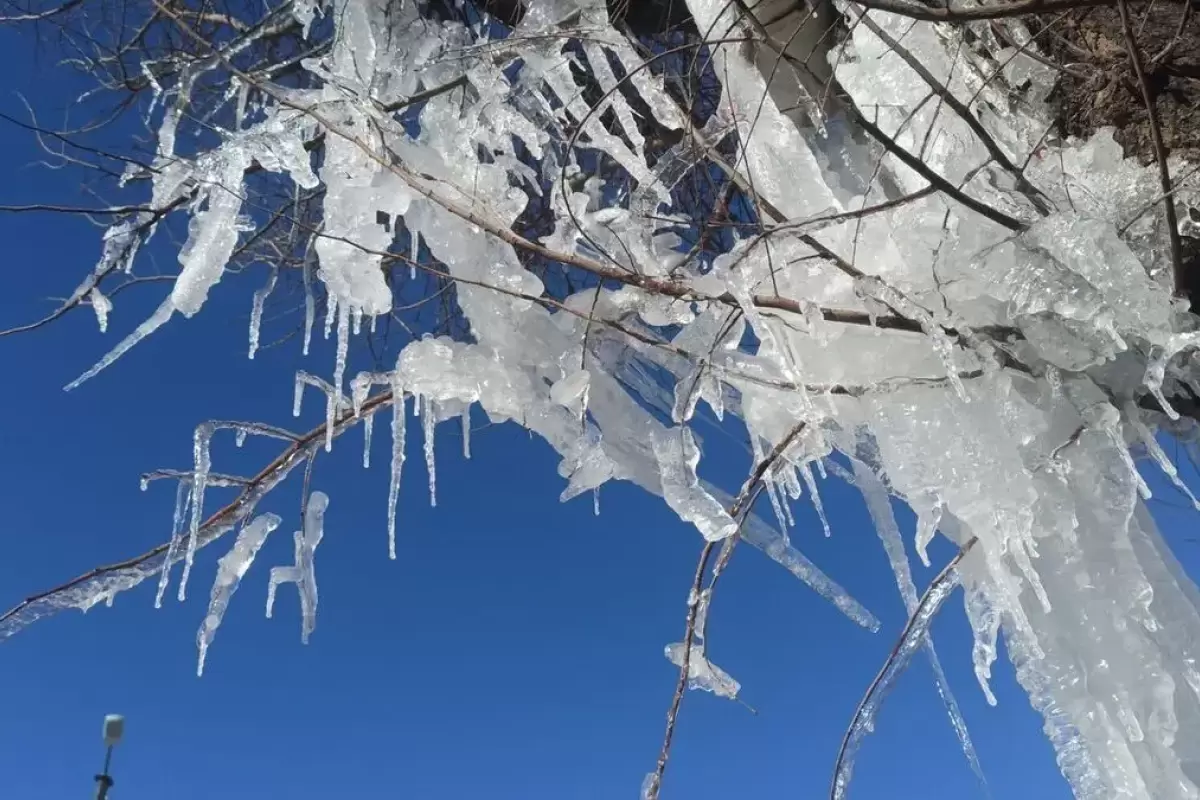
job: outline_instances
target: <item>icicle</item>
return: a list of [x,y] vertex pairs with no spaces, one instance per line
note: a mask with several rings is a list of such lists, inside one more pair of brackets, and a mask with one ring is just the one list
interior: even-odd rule
[[[776,530],[755,513],[749,513],[741,522],[739,534],[744,541],[762,552],[831,603],[851,620],[862,627],[874,632],[879,630],[880,622],[874,615],[794,547]],[[734,502],[734,497],[715,486],[701,482],[705,489],[720,503],[726,507]]]
[[1137,467],[1117,427],[1113,426],[1105,431],[1113,443],[1118,453],[1135,481],[1139,495],[1144,500],[1152,499],[1152,492]]
[[173,520],[171,539],[163,562],[154,604],[156,609],[161,609],[162,601],[169,583],[170,571],[173,565],[184,530],[184,518],[187,513],[190,501],[191,489],[188,483],[182,480],[177,485],[177,492]]
[[214,428],[210,422],[197,427],[194,434],[194,470],[191,489],[191,523],[183,571],[178,590],[178,600],[182,603],[186,598],[186,589],[196,550],[203,510],[205,492],[209,473],[211,468],[210,443]]
[[305,312],[304,333],[302,353],[305,357],[309,354],[310,346],[315,319],[315,301],[312,284],[312,259],[306,257],[303,265],[302,272],[305,296]]
[[793,501],[799,500],[802,496],[803,492],[797,474],[797,468],[792,464],[785,461],[777,472],[777,479],[782,476],[782,484],[786,493],[788,498]]
[[353,415],[357,419],[361,416],[362,406],[369,394],[371,383],[371,376],[365,373],[361,373],[351,381],[351,402]]
[[931,493],[928,498],[909,503],[918,516],[915,538],[915,548],[924,566],[929,567],[931,563],[927,553],[927,549],[938,529],[944,510],[944,503],[941,497],[935,493]]
[[434,440],[436,417],[436,407],[427,395],[422,397],[424,407],[422,420],[423,424],[424,452],[429,481],[430,506],[436,508],[436,470]]
[[98,287],[93,287],[89,293],[89,299],[97,318],[99,329],[101,333],[105,333],[107,329],[108,317],[112,309],[112,303],[105,295],[101,293]]
[[964,602],[968,620],[974,634],[972,657],[974,671],[988,705],[997,706],[997,700],[990,687],[991,667],[997,656],[997,639],[1001,622],[1000,612],[981,589],[964,590]]
[[334,321],[337,317],[339,303],[335,295],[327,295],[326,304],[326,313],[324,325],[324,338],[328,340],[333,330]]
[[243,447],[247,436],[248,429],[244,427],[238,427],[235,432],[235,446],[239,448]]
[[410,279],[415,280],[417,268],[419,252],[419,233],[410,230],[409,234],[410,240]]
[[1152,499],[1152,492],[1140,473],[1130,453],[1120,429],[1120,411],[1108,402],[1100,402],[1080,411],[1086,426],[1105,435],[1112,443],[1136,484],[1139,495],[1145,500]]
[[333,391],[328,394],[326,408],[326,433],[325,448],[326,452],[331,452],[338,405],[337,400],[342,394],[349,342],[351,309],[347,306],[342,306],[338,314],[336,353],[333,387]]
[[328,496],[318,491],[311,494],[305,508],[303,530],[294,533],[295,549],[295,565],[290,567],[276,567],[271,570],[268,588],[266,616],[271,618],[277,588],[280,583],[295,583],[300,597],[302,620],[301,642],[307,644],[315,626],[318,596],[315,574],[315,550],[324,536],[324,517],[329,501]]
[[265,301],[274,289],[278,273],[278,266],[272,265],[267,282],[253,294],[249,333],[249,359],[253,360],[259,347],[261,325]]
[[674,390],[674,401],[672,409],[672,420],[678,424],[689,422],[694,414],[701,395],[705,371],[708,367],[706,363],[700,363],[676,382]]
[[207,652],[232,597],[268,535],[277,528],[281,520],[276,514],[265,514],[256,518],[239,532],[232,549],[218,561],[218,572],[213,584],[208,611],[197,635],[198,653],[197,675],[202,677]]
[[463,454],[465,459],[471,459],[471,424],[470,407],[468,404],[463,411],[461,417],[463,444]]
[[1147,388],[1169,418],[1174,421],[1179,419],[1179,415],[1168,401],[1162,390],[1167,363],[1174,353],[1172,348],[1154,347],[1150,359],[1145,371],[1144,382]]
[[406,430],[406,413],[403,389],[399,377],[393,376],[391,388],[393,394],[392,439],[392,452],[389,482],[389,493],[387,519],[389,558],[394,560],[396,556],[395,532],[396,524],[396,512],[403,464],[405,459]]
[[1130,401],[1126,406],[1126,416],[1146,447],[1148,452],[1161,470],[1178,490],[1188,498],[1194,507],[1200,510],[1200,503],[1189,488],[1179,476],[1177,468],[1159,444],[1156,438],[1142,420],[1140,410]]
[[600,492],[599,487],[595,487],[592,491],[593,497],[593,506],[594,516],[600,516]]
[[64,387],[64,391],[70,391],[76,388],[108,367],[136,345],[163,325],[168,322],[174,313],[175,309],[170,297],[157,308],[153,315],[141,324],[98,362],[79,377]]
[[364,438],[364,442],[362,462],[364,468],[370,468],[370,455],[374,417],[373,413],[363,421]]
[[[707,659],[702,646],[692,643],[688,657],[688,688],[706,691],[727,699],[736,699],[741,685],[729,675]],[[665,653],[668,660],[677,667],[683,668],[684,643],[674,643],[666,646]]]
[[804,462],[799,468],[807,487],[815,509],[822,524],[826,538],[831,537],[831,527],[824,510],[822,501],[813,475],[811,471],[811,462]]
[[239,130],[244,127],[246,110],[250,85],[236,78],[230,80],[231,88],[236,87],[235,122],[234,129]]
[[786,537],[789,526],[787,516],[784,510],[784,505],[780,501],[776,484],[773,477],[769,471],[762,476],[762,481],[763,485],[776,519],[775,520]]
[[363,312],[361,308],[355,307],[352,311],[352,331],[354,336],[359,336],[361,333]]
[[139,481],[139,487],[141,492],[146,492],[149,487],[149,478],[145,476],[142,476]]

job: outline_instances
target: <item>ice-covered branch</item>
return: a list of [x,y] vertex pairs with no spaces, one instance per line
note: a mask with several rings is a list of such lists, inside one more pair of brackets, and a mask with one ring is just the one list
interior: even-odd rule
[[[886,506],[894,495],[917,512],[911,547],[923,561],[937,535],[974,554],[953,575],[967,587],[975,667],[985,692],[1001,629],[1019,679],[1045,720],[1066,775],[1080,796],[1191,797],[1200,700],[1188,693],[1200,618],[1144,512],[1146,489],[1128,448],[1145,448],[1173,482],[1180,479],[1155,437],[1194,435],[1179,417],[1200,417],[1196,320],[1173,298],[1166,249],[1188,233],[1147,208],[1192,198],[1184,164],[1155,172],[1123,154],[1109,132],[1074,142],[1050,135],[1053,63],[1018,17],[1104,3],[1050,0],[936,8],[894,0],[796,4],[689,0],[664,17],[686,25],[670,39],[632,41],[662,3],[620,6],[610,0],[504,0],[503,26],[478,14],[500,2],[371,3],[317,0],[199,14],[167,0],[151,0],[142,44],[90,63],[106,90],[143,96],[157,151],[152,165],[132,165],[120,187],[151,194],[109,229],[101,261],[64,308],[90,304],[106,326],[112,293],[100,275],[126,271],[162,213],[189,221],[169,296],[82,379],[92,376],[177,315],[199,314],[223,277],[259,260],[269,270],[247,290],[249,354],[255,359],[266,305],[294,288],[304,355],[321,311],[333,356],[297,375],[297,403],[310,385],[325,395],[325,422],[305,434],[245,423],[225,427],[282,440],[284,451],[256,476],[219,474],[208,446],[218,422],[196,429],[193,470],[147,474],[178,481],[171,541],[138,558],[91,572],[0,617],[0,637],[57,608],[90,606],[157,573],[161,597],[172,567],[229,530],[242,531],[220,568],[209,608],[216,622],[267,531],[254,512],[263,495],[361,421],[367,462],[375,411],[392,406],[386,529],[393,558],[410,412],[419,416],[432,503],[436,497],[435,426],[461,422],[466,456],[473,412],[529,429],[558,454],[564,501],[622,479],[658,496],[704,539],[683,638],[667,651],[680,671],[659,760],[645,793],[657,797],[682,697],[690,685],[735,697],[738,686],[709,659],[705,627],[716,584],[740,541],[758,549],[868,630],[879,622],[790,542],[796,502],[809,502],[830,536],[818,481],[848,458],[876,523],[906,608],[921,617],[904,538]],[[703,424],[744,422],[753,468],[737,497],[702,480]],[[324,500],[305,480],[306,514],[293,565],[277,568],[268,584],[296,583],[307,637],[317,608],[312,561]],[[856,719],[853,736],[905,659],[892,658]],[[973,766],[971,743],[935,658],[937,685]],[[219,485],[239,492],[233,503],[205,518],[205,490]],[[778,529],[749,513],[765,493]],[[898,654],[926,641],[914,621]],[[216,628],[207,616],[197,639],[203,651]],[[996,26],[945,24],[1000,19]]]
[[[284,481],[296,467],[306,462],[323,443],[327,427],[323,423],[298,437],[246,483],[236,498],[206,518],[193,533],[185,528],[181,534],[183,542],[172,539],[140,555],[115,563],[98,567],[60,585],[31,596],[0,615],[0,639],[6,639],[34,621],[68,609],[86,610],[118,593],[134,588],[148,578],[160,575],[185,557],[180,551],[180,544],[195,552],[220,538],[252,515],[259,501]],[[360,411],[360,415],[371,415],[390,406],[393,394],[385,391],[366,399]],[[354,414],[347,413],[338,418],[334,433],[339,435],[357,423]]]
[[838,752],[830,795],[830,800],[842,800],[846,795],[858,747],[862,738],[873,730],[875,717],[884,698],[911,661],[912,657],[927,640],[929,628],[945,601],[961,582],[956,567],[975,545],[976,539],[970,539],[934,579],[914,607],[896,644],[857,707]]

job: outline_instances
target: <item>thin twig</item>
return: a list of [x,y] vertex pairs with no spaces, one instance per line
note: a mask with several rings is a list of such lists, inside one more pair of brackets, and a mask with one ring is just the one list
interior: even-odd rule
[[975,134],[995,163],[1014,177],[1017,188],[1044,217],[1050,213],[1050,208],[1041,192],[1034,187],[967,106],[961,101],[917,58],[905,47],[872,19],[865,11],[859,11],[859,18],[871,32],[875,35],[910,67],[963,121]]
[[1127,0],[1117,0],[1127,51],[1141,90],[1143,101],[1147,109],[1150,131],[1159,173],[1161,188],[1164,194],[1164,208],[1170,245],[1173,275],[1173,287],[1176,297],[1186,294],[1187,284],[1184,273],[1182,241],[1179,232],[1174,200],[1170,196],[1172,185],[1168,161],[1168,153],[1163,140],[1155,99],[1146,76],[1140,51],[1135,40]]
[[[966,7],[937,6],[913,3],[906,0],[855,0],[862,5],[875,10],[885,11],[918,20],[937,22],[962,22],[997,19],[1083,8],[1110,6],[1120,0],[1018,0],[1006,3],[990,3]],[[1185,0],[1170,0],[1179,4]]]
[[[646,800],[658,800],[662,780],[669,758],[671,745],[679,712],[688,682],[691,649],[696,633],[697,602],[689,602],[679,676],[668,711],[664,739],[654,773],[648,778],[644,795]],[[702,548],[688,598],[697,597],[703,585],[704,573],[716,543],[708,540]]]

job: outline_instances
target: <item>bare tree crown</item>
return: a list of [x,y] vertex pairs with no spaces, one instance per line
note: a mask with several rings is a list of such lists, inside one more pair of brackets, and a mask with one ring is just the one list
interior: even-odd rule
[[[321,333],[336,340],[336,359],[296,376],[296,414],[307,394],[324,404],[325,423],[305,432],[256,421],[205,421],[195,429],[192,467],[147,474],[179,484],[172,535],[160,546],[27,599],[0,618],[0,637],[64,608],[86,608],[153,578],[161,603],[177,563],[182,600],[197,550],[229,537],[198,637],[201,670],[233,594],[280,518],[256,507],[291,475],[302,476],[303,513],[292,562],[270,570],[267,615],[280,585],[300,592],[304,640],[316,629],[319,543],[330,498],[311,485],[311,463],[353,427],[369,436],[381,414],[391,431],[390,495],[379,516],[394,558],[397,502],[413,412],[419,416],[433,494],[433,428],[477,410],[535,433],[560,454],[564,501],[624,479],[658,496],[702,537],[682,638],[664,650],[680,671],[661,750],[642,791],[651,800],[661,793],[679,708],[689,686],[736,699],[740,684],[716,664],[706,622],[717,584],[739,542],[754,546],[868,629],[880,623],[790,540],[791,506],[803,497],[823,515],[819,478],[846,480],[861,489],[911,619],[852,719],[836,763],[830,797],[846,794],[856,751],[892,681],[920,649],[931,661],[952,724],[977,772],[974,749],[928,633],[932,617],[959,586],[975,636],[973,664],[985,695],[1001,630],[1018,678],[1043,716],[1064,774],[1079,797],[1200,797],[1200,682],[1195,673],[1200,623],[1191,588],[1156,531],[1135,457],[1148,456],[1187,492],[1156,438],[1166,432],[1194,448],[1199,416],[1195,178],[1187,105],[1196,75],[1187,71],[1199,33],[1188,4],[1102,0],[1014,0],[929,5],[918,0],[480,0],[137,1],[33,0],[6,20],[35,28],[95,83],[96,122],[137,119],[147,138],[123,153],[90,146],[94,125],[54,131],[30,124],[54,156],[87,172],[111,205],[7,209],[87,213],[105,222],[99,258],[56,312],[2,333],[28,332],[90,305],[103,331],[122,291],[159,291],[159,306],[66,388],[121,369],[120,357],[178,317],[204,313],[207,296],[230,270],[262,276],[249,299],[248,357],[261,356],[268,310],[290,314],[288,345],[304,350]],[[699,478],[701,415],[743,420],[754,462],[735,494]],[[1126,98],[1125,127],[1083,129],[1072,109],[1088,80]],[[278,440],[280,455],[251,476],[221,473],[218,447],[249,435]],[[959,553],[921,595],[908,565],[940,533]],[[174,273],[144,273],[138,250],[186,219]],[[903,499],[919,519],[913,542],[904,542],[888,497]],[[213,511],[214,490],[232,490],[234,498]],[[1107,107],[1091,105],[1087,119],[1104,123]]]

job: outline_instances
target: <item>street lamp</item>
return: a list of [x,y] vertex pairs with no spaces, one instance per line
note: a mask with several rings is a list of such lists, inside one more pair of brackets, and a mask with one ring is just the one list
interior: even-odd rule
[[113,749],[123,735],[124,727],[124,716],[111,714],[104,717],[103,737],[106,748],[104,767],[102,773],[94,777],[97,784],[95,799],[100,800],[106,800],[108,791],[114,784],[113,779],[108,775]]

